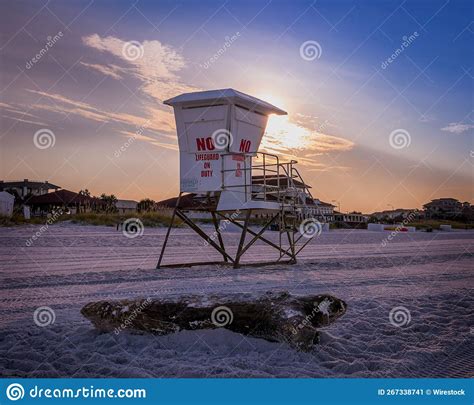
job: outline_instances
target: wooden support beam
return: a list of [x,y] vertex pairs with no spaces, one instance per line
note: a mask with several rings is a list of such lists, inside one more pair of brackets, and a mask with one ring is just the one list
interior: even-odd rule
[[167,230],[164,242],[163,243],[162,248],[160,254],[159,260],[156,266],[156,269],[159,269],[164,255],[165,250],[174,221],[174,220],[179,204],[182,194],[182,192],[180,192],[176,202],[175,208],[174,208],[170,223]]
[[237,262],[243,254],[259,239],[261,238],[261,236],[275,220],[277,217],[278,219],[279,214],[276,214],[276,215],[272,217],[254,237],[246,246],[242,248],[236,259]]
[[241,258],[243,246],[245,242],[246,235],[251,214],[251,210],[247,210],[244,224],[240,239],[236,256],[234,263],[234,268],[238,268],[239,266],[240,256]]
[[294,239],[294,231],[293,234],[293,239],[291,236],[290,231],[287,230],[286,232],[288,239],[289,244],[291,252],[292,259],[293,259],[296,264],[295,242]]
[[234,259],[231,257],[218,245],[203,231],[182,212],[181,210],[177,209],[176,211],[176,215],[200,236],[210,245],[224,256],[233,263],[234,263]]
[[[296,257],[301,250],[314,238],[308,238],[306,242],[297,250],[294,253],[294,259],[296,263]],[[295,249],[298,242],[302,239],[303,235],[300,235],[294,243],[293,248],[294,246],[294,250]],[[290,248],[286,250],[287,253],[290,249]]]
[[[275,248],[277,250],[281,252],[281,254],[285,255],[285,254],[291,258],[293,257],[279,246],[267,239],[260,235],[259,239],[271,246]],[[227,220],[237,226],[243,229],[243,225],[231,218],[226,216],[226,215],[219,213],[221,212],[216,212],[217,215]],[[254,236],[258,234],[249,228],[246,231]]]
[[[225,248],[221,232],[217,219],[215,212],[211,212],[211,214],[215,230],[217,234],[219,243],[221,248],[221,249],[225,251]],[[226,255],[223,255],[223,258],[225,262],[228,262]]]

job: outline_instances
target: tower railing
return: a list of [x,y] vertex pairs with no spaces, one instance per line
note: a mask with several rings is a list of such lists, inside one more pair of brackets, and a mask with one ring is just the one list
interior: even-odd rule
[[[281,162],[278,156],[273,154],[262,152],[257,152],[251,159],[250,167],[247,163],[248,159],[244,159],[244,167],[240,169],[244,174],[244,184],[226,184],[226,173],[235,172],[235,169],[222,169],[222,189],[232,189],[233,192],[238,192],[245,193],[246,199],[250,198],[252,200],[276,202],[287,208],[303,208],[307,205],[307,199],[313,200],[309,187],[304,181],[301,175],[295,166],[298,161]],[[223,157],[230,156],[235,154],[224,154]]]

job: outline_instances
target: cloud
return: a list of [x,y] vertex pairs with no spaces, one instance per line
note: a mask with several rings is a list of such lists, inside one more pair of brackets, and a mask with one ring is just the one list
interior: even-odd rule
[[453,122],[454,123],[450,123],[445,127],[440,129],[443,131],[448,132],[454,134],[461,134],[474,128],[474,125],[470,124],[466,124]]
[[150,144],[163,148],[169,149],[174,151],[178,151],[179,149],[177,144],[177,140],[178,139],[174,138],[175,143],[171,143],[163,142],[153,137],[141,134],[137,132],[134,133],[125,131],[121,131],[119,132],[123,133],[126,138],[131,139],[142,141],[144,141]]
[[326,134],[307,126],[302,123],[301,116],[294,118],[286,116],[270,116],[266,132],[262,140],[261,148],[266,152],[276,154],[280,156],[281,161],[285,161],[296,160],[310,171],[347,170],[346,166],[329,165],[314,158],[333,152],[349,151],[355,146],[354,142],[344,138],[337,136]]
[[[195,88],[184,83],[180,79],[178,74],[186,65],[184,58],[179,51],[168,45],[164,45],[159,40],[144,41],[141,43],[137,41],[124,41],[113,36],[103,37],[97,34],[94,34],[89,36],[83,37],[83,43],[88,46],[102,52],[111,54],[118,58],[123,62],[131,66],[127,71],[136,78],[140,79],[143,83],[141,89],[144,93],[161,102],[166,99],[180,93],[196,90]],[[115,70],[114,74],[119,74]]]
[[336,170],[343,172],[348,172],[353,168],[349,166],[333,165],[321,165],[324,167],[319,168],[315,167],[311,168],[308,169],[309,172],[333,172]]
[[[65,97],[61,95],[32,90],[28,90],[54,101],[54,104],[38,103],[32,106],[36,109],[65,114],[72,114],[101,123],[118,123],[138,127],[147,119],[151,122],[146,128],[151,135],[141,135],[140,140],[159,146],[176,150],[176,141],[174,116],[169,108],[161,105],[163,100],[181,93],[202,90],[186,83],[181,79],[180,72],[188,65],[180,51],[157,40],[127,41],[111,36],[103,37],[97,34],[82,37],[83,45],[109,56],[109,60],[98,63],[81,62],[82,66],[118,80],[129,78],[137,79],[141,82],[140,91],[152,99],[144,103],[143,117],[120,112],[111,112],[84,102]],[[262,146],[265,150],[282,155],[291,159],[297,157],[302,164],[315,170],[323,170],[328,166],[314,160],[315,156],[336,151],[347,151],[353,148],[354,142],[338,136],[326,134],[325,127],[334,126],[327,121],[320,123],[317,117],[299,114],[289,118],[285,116],[270,118]],[[134,130],[130,128],[125,130],[125,135],[130,135]],[[110,55],[116,58],[118,62],[110,63]],[[160,139],[154,139],[155,133]]]
[[[41,121],[40,122],[41,118],[36,115],[32,114],[28,112],[24,111],[22,106],[17,104],[9,104],[0,102],[0,109],[4,110],[10,114],[15,114],[13,115],[2,115],[3,118],[9,119],[15,121],[32,124],[39,125],[48,125]],[[31,118],[27,120],[25,117]]]
[[154,131],[164,137],[175,138],[174,133],[174,118],[171,112],[160,110],[150,107],[146,108],[146,116],[143,117],[125,113],[110,112],[93,106],[85,102],[74,100],[58,94],[50,93],[34,90],[26,90],[28,91],[54,101],[53,106],[45,103],[31,105],[33,109],[48,111],[54,113],[71,114],[102,123],[119,123],[135,127],[139,127],[143,125],[145,121],[149,122],[147,127],[150,131]]
[[[171,108],[160,104],[163,100],[180,93],[199,90],[182,82],[178,74],[186,65],[185,61],[180,52],[170,46],[163,44],[157,40],[140,42],[132,41],[128,42],[112,36],[102,37],[98,34],[82,37],[84,45],[105,54],[111,55],[117,58],[117,62],[106,60],[95,63],[80,62],[83,67],[116,80],[124,80],[128,78],[138,79],[141,83],[139,88],[146,97],[142,104],[143,108],[142,113],[135,115],[124,112],[119,112],[108,111],[106,107],[90,104],[82,100],[56,93],[27,89],[28,92],[41,96],[45,101],[33,103],[29,105],[20,105],[18,110],[13,110],[11,105],[4,103],[0,103],[0,108],[6,109],[8,113],[22,114],[19,118],[9,115],[3,117],[13,120],[40,124],[36,116],[30,115],[36,120],[26,121],[28,113],[23,113],[21,109],[60,114],[64,116],[72,115],[102,124],[126,125],[125,131],[132,133],[145,122],[149,123],[146,130],[157,138],[143,136],[142,140],[161,147],[176,150],[175,118]],[[133,55],[130,51],[130,44],[135,47],[138,52]]]
[[172,47],[164,45],[159,40],[145,41],[142,43],[136,42],[138,47],[142,46],[141,55],[131,55],[127,53],[127,48],[133,41],[125,41],[111,36],[105,37],[100,37],[97,33],[83,38],[83,42],[88,46],[104,52],[108,52],[137,67],[138,73],[147,76],[158,77],[164,79],[176,79],[175,72],[181,70],[185,65],[184,58],[176,51]]
[[265,136],[262,142],[263,147],[275,150],[283,151],[288,149],[296,152],[305,151],[309,153],[316,153],[320,152],[325,153],[335,151],[347,151],[352,149],[355,144],[351,141],[341,137],[325,134],[302,125],[298,122],[292,122],[288,116],[270,116]]
[[46,126],[47,124],[43,123],[45,122],[37,121],[27,120],[22,118],[9,116],[5,115],[2,115],[2,118],[10,119],[11,120],[26,123],[30,124]]
[[24,109],[21,105],[17,104],[8,104],[0,102],[0,108],[12,113],[17,114],[22,116],[22,118],[26,116],[29,117],[33,118],[42,119],[36,115],[35,115],[23,110]]
[[122,79],[122,76],[118,73],[126,72],[126,69],[120,67],[115,65],[107,65],[93,64],[89,64],[84,62],[80,62],[80,64],[86,67],[97,71],[105,75],[113,77],[113,78],[118,80]]
[[316,135],[313,145],[312,150],[321,152],[342,151],[348,151],[352,149],[354,145],[353,142],[344,138],[325,134],[320,133]]

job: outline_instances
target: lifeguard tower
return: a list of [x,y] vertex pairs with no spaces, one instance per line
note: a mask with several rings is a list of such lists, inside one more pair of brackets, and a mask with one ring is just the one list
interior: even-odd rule
[[[316,218],[319,214],[308,186],[304,182],[295,166],[297,161],[281,162],[276,155],[259,152],[259,148],[270,114],[286,115],[286,112],[264,101],[232,89],[224,89],[182,94],[163,102],[174,108],[180,157],[180,190],[160,254],[157,268],[164,267],[224,263],[238,267],[245,252],[258,240],[270,245],[280,253],[275,262],[295,263],[297,255],[310,240],[300,225],[306,218]],[[162,263],[175,217],[179,218],[223,256],[223,262],[205,262],[164,265]],[[237,251],[234,256],[226,249],[219,220],[231,223],[242,231]],[[195,222],[189,213],[208,212],[213,221],[215,232],[210,236]],[[267,220],[257,228],[248,226],[253,221],[252,214],[257,212]],[[278,242],[271,241],[262,235],[271,227],[279,232]],[[320,223],[315,221],[308,226],[316,226]],[[247,241],[248,233],[252,238]]]

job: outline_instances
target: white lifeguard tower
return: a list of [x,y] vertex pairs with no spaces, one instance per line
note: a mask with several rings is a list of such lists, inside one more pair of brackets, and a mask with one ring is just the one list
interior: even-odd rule
[[[270,114],[286,115],[286,112],[264,101],[232,89],[225,89],[182,94],[163,102],[174,108],[180,156],[180,190],[162,248],[157,268],[163,267],[217,263],[208,262],[161,265],[173,223],[176,216],[189,226],[211,246],[222,254],[224,262],[238,267],[242,256],[258,239],[279,250],[278,262],[296,263],[296,255],[311,239],[305,241],[298,249],[297,244],[302,238],[302,231],[298,225],[306,218],[317,218],[318,212],[308,186],[304,182],[295,166],[296,161],[281,163],[278,156],[258,151]],[[242,230],[238,248],[234,257],[226,250],[219,225],[218,219],[230,222]],[[217,239],[208,235],[186,214],[193,211],[209,212],[212,218]],[[249,228],[252,212],[265,213],[267,220],[258,232]],[[262,235],[272,225],[280,234],[278,245]],[[246,234],[250,234],[254,237],[246,244]],[[282,238],[285,232],[289,243],[284,244]],[[237,219],[243,217],[243,223]]]

